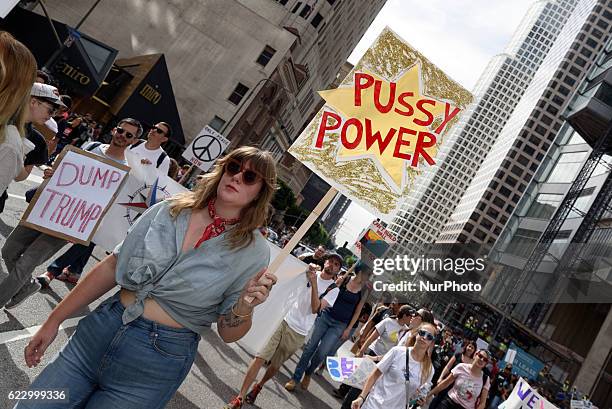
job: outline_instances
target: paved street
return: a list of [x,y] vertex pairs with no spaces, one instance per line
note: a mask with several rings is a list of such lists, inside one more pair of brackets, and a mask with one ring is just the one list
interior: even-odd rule
[[[10,390],[23,390],[58,351],[72,333],[79,319],[90,310],[83,311],[80,316],[68,321],[46,354],[39,368],[28,369],[25,365],[22,354],[24,348],[38,325],[42,324],[52,309],[69,291],[69,286],[62,282],[54,281],[51,285],[51,290],[34,296],[14,310],[0,310],[0,393],[0,408],[10,408],[15,403],[8,401],[7,395]],[[196,360],[186,380],[168,406],[174,409],[221,408],[238,389],[251,356],[236,344],[224,344],[214,331],[208,331],[200,343]],[[297,362],[297,356],[293,355],[275,381],[269,382],[258,398],[255,408],[339,408],[340,402],[329,393],[334,385],[328,378],[314,376],[309,392],[299,391],[290,395],[283,386]],[[41,172],[35,169],[34,174],[26,182],[12,184],[8,191],[10,195],[4,211],[0,216],[0,246],[4,243],[6,237],[17,223],[26,206],[23,196],[27,189],[37,185],[40,179]],[[104,251],[96,249],[86,271],[100,258],[104,256]],[[42,274],[45,270],[46,264],[36,269],[36,274]]]

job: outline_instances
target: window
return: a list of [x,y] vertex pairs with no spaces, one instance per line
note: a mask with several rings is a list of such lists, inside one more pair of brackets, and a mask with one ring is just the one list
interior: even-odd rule
[[276,51],[276,50],[271,47],[267,45],[266,45],[264,49],[259,56],[256,61],[259,64],[264,67],[267,65],[272,58]]
[[306,4],[305,4],[302,10],[299,15],[303,18],[306,19],[310,14],[312,9],[310,5]]
[[238,84],[228,99],[231,102],[236,105],[238,105],[249,90],[249,88],[243,84],[242,83],[238,83]]
[[292,8],[292,13],[296,13],[299,9],[302,4],[302,2],[297,2],[293,9]]
[[209,126],[215,130],[219,132],[220,132],[224,125],[225,125],[226,121],[219,117],[215,115],[213,119],[209,122]]
[[548,177],[547,182],[552,183],[568,183],[572,182],[575,176],[582,167],[585,159],[588,153],[585,151],[580,152],[574,152],[561,154],[554,168]]
[[287,4],[288,0],[277,0],[277,2],[284,6],[285,5]]
[[317,13],[311,21],[311,25],[315,28],[317,28],[320,24],[323,19],[323,16],[319,13]]

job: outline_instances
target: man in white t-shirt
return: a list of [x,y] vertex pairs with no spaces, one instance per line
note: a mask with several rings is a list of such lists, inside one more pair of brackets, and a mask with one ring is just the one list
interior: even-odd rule
[[[335,281],[336,275],[340,270],[343,260],[337,253],[328,254],[322,271],[317,271],[320,267],[312,263],[306,271],[308,283],[300,292],[296,300],[261,352],[259,352],[247,370],[240,392],[223,409],[237,409],[241,408],[245,399],[247,403],[253,403],[266,382],[274,376],[282,364],[294,354],[304,343],[305,338],[314,324],[318,311],[333,306],[339,292],[338,287],[330,288]],[[255,381],[260,368],[266,361],[270,363],[261,381],[255,385],[250,392],[246,394],[251,384]]]
[[143,140],[138,141],[131,146],[130,151],[141,157],[141,163],[158,169],[158,172],[164,175],[168,175],[170,163],[170,159],[165,151],[161,147],[162,144],[168,141],[172,134],[172,129],[168,123],[164,122],[158,122],[149,130],[146,142]]

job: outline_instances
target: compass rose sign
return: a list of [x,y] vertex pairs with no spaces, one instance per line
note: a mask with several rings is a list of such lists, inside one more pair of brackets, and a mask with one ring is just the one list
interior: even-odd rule
[[435,165],[439,148],[467,105],[472,101],[472,95],[389,29],[387,27],[338,88],[318,92],[326,103],[288,151],[332,186],[371,212],[389,221],[397,211],[405,195],[412,189],[415,179],[424,169]]
[[210,169],[214,163],[222,154],[229,144],[229,140],[228,140],[209,126],[206,126],[185,150],[182,156],[193,164],[199,167],[201,170],[206,171]]
[[145,183],[128,196],[130,200],[129,202],[117,203],[126,209],[125,217],[127,220],[130,226],[150,207],[163,200],[172,196],[165,186],[161,186],[158,178],[151,186]]

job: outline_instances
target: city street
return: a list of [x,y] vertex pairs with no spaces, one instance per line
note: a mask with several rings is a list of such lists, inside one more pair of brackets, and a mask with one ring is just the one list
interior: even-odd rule
[[[51,290],[35,295],[18,307],[9,311],[0,309],[0,361],[2,370],[0,374],[0,408],[10,408],[16,402],[7,400],[8,391],[25,389],[34,378],[58,351],[72,333],[79,319],[90,310],[84,311],[77,317],[66,322],[55,341],[50,347],[39,367],[30,369],[26,367],[23,357],[23,350],[32,335],[43,322],[53,308],[69,290],[69,286],[61,281],[53,281],[51,285]],[[236,344],[225,344],[212,329],[202,337],[195,362],[186,380],[167,407],[176,409],[221,408],[237,391],[252,357]],[[334,385],[329,379],[314,375],[309,392],[297,391],[292,394],[286,391],[283,386],[288,379],[297,362],[298,356],[294,355],[286,364],[277,378],[267,384],[253,407],[268,408],[338,408],[341,404],[329,393]],[[6,237],[17,223],[26,207],[26,203],[23,197],[25,191],[39,183],[42,172],[36,169],[27,181],[12,184],[9,189],[9,195],[4,212],[0,216],[0,246],[4,243]],[[85,271],[89,269],[99,259],[104,256],[104,252],[97,248]],[[36,269],[37,276],[45,271],[46,264]],[[251,405],[245,404],[245,409]],[[95,308],[96,304],[89,308]]]

